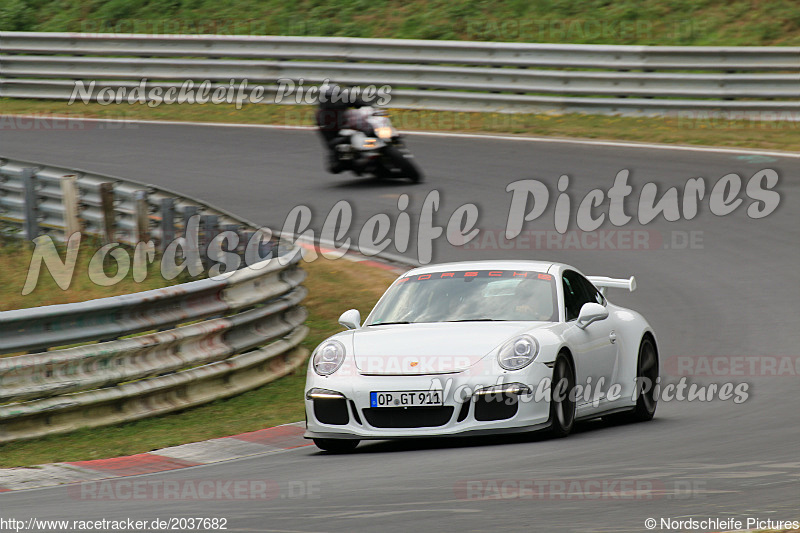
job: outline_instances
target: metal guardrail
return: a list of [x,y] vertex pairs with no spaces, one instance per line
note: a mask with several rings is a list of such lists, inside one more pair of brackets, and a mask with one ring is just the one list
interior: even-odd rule
[[800,47],[680,47],[577,45],[341,38],[179,35],[92,34],[0,32],[0,96],[11,97],[67,99],[72,94],[75,80],[97,80],[96,88],[136,87],[142,78],[148,78],[148,86],[179,87],[183,80],[211,80],[212,89],[237,79],[266,86],[268,96],[275,93],[278,78],[304,79],[306,86],[329,79],[348,84],[387,84],[393,87],[391,107],[472,111],[527,112],[549,111],[655,115],[682,110],[710,110],[794,112],[800,110]]
[[[0,357],[0,387],[0,443],[152,416],[230,396],[267,383],[299,367],[308,353],[298,346],[307,333],[305,308],[298,306],[306,294],[298,249],[273,240],[258,249],[259,256],[272,256],[231,273],[222,279],[205,279],[149,291],[76,303],[0,312]],[[234,215],[156,187],[78,170],[0,158],[0,221],[23,229],[29,239],[46,230],[59,240],[78,230],[111,242],[136,243],[145,238],[152,239],[162,248],[175,238],[190,238],[186,233],[192,216],[200,216],[200,246],[206,246],[221,230],[234,231],[246,239],[257,231],[253,224]]]
[[[152,238],[161,249],[183,229],[191,216],[200,215],[201,226],[211,232],[216,228],[242,232],[243,239],[249,239],[256,228],[254,223],[229,212],[207,205],[201,201],[164,188],[86,171],[33,162],[11,160],[0,156],[0,219],[24,230],[29,240],[44,232],[63,240],[65,229],[78,224],[83,233],[103,237],[108,242],[138,243],[143,235]],[[137,218],[137,209],[145,212],[147,216]]]

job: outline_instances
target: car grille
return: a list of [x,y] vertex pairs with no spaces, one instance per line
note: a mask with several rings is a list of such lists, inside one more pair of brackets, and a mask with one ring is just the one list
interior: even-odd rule
[[451,405],[441,407],[405,407],[366,408],[362,410],[366,421],[372,426],[378,428],[416,428],[441,426],[447,424],[452,417],[454,409]]

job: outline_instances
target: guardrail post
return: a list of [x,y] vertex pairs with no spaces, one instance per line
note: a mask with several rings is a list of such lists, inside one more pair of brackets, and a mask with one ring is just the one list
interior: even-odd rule
[[239,233],[239,226],[235,224],[225,224],[219,226],[219,234],[230,232],[234,233],[238,237],[236,246],[234,246],[227,250],[227,251],[238,254],[238,250],[240,243],[241,239],[241,235]]
[[209,257],[209,245],[218,232],[217,228],[218,224],[218,217],[215,215],[202,215],[200,221],[200,256],[206,269],[211,261],[217,261],[216,257]]
[[115,229],[116,223],[115,219],[114,196],[114,192],[113,183],[107,182],[100,184],[99,189],[103,219],[104,240],[107,245],[116,241]]
[[38,216],[38,197],[36,189],[36,184],[35,169],[31,168],[23,168],[21,172],[21,178],[23,183],[24,189],[25,204],[24,208],[25,218],[25,229],[26,239],[31,241],[37,237],[39,233]]
[[63,211],[64,233],[65,241],[68,241],[73,234],[81,231],[81,225],[79,217],[79,207],[77,185],[77,176],[73,174],[63,175],[60,181],[62,196]]
[[161,201],[161,240],[159,249],[162,253],[166,248],[175,238],[175,222],[174,218],[175,214],[175,198],[163,198]]
[[143,190],[134,191],[135,214],[136,226],[136,242],[148,242],[150,238],[149,209],[147,198],[147,191]]
[[247,248],[248,244],[255,233],[254,231],[245,230],[240,233],[240,240],[239,253],[245,266],[251,266],[248,262],[247,252]]
[[[184,249],[183,251],[185,259],[194,258],[199,258],[202,264],[202,260],[198,248],[199,235],[190,231],[191,226],[190,221],[192,217],[198,215],[199,207],[194,205],[188,205],[183,208],[183,227]],[[199,233],[199,223],[196,231]],[[198,254],[193,254],[196,250]]]
[[184,237],[187,237],[186,233],[189,226],[189,222],[192,216],[198,215],[199,207],[192,205],[188,205],[183,208],[183,229]]

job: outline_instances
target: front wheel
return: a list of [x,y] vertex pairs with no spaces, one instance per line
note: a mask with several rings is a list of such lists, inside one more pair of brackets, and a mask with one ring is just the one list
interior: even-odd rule
[[403,177],[408,179],[413,183],[418,183],[423,181],[423,175],[421,171],[413,161],[413,157],[406,157],[406,154],[395,146],[389,145],[385,149],[385,155],[395,169],[397,169],[398,177]]
[[553,377],[551,385],[550,417],[551,423],[550,434],[555,437],[566,437],[572,430],[574,425],[576,405],[574,393],[575,384],[574,371],[569,358],[563,355],[559,355],[553,368]]
[[316,446],[322,450],[335,453],[346,453],[355,449],[360,441],[355,439],[336,439],[314,438],[313,441]]

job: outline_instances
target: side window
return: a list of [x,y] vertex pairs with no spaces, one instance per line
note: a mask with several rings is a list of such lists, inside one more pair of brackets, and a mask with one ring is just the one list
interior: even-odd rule
[[575,275],[580,281],[587,296],[588,302],[595,302],[602,305],[605,305],[605,300],[603,296],[597,288],[587,279],[579,274],[575,273]]
[[566,316],[566,320],[569,321],[576,319],[582,306],[587,300],[583,289],[580,282],[577,278],[578,274],[573,271],[565,271],[562,278]]
[[585,277],[574,271],[567,270],[563,274],[564,297],[567,321],[573,320],[578,317],[581,307],[586,303],[593,302],[605,305],[604,298],[597,288],[588,281]]

